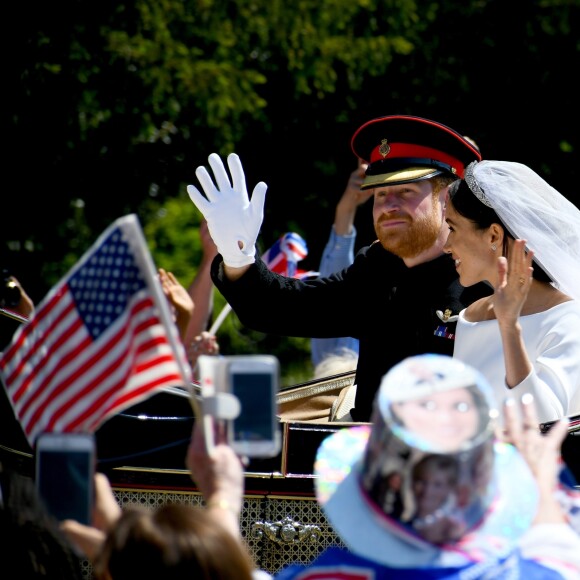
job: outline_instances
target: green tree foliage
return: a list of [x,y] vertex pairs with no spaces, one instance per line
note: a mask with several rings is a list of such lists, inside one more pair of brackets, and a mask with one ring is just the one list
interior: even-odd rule
[[[9,186],[23,195],[35,210],[25,224],[6,219],[4,232],[18,258],[41,264],[47,283],[52,283],[70,259],[90,243],[95,234],[122,213],[141,212],[146,200],[171,198],[181,192],[182,181],[193,178],[193,169],[212,151],[229,152],[254,135],[274,133],[275,109],[303,96],[320,100],[339,90],[358,91],[366,75],[383,75],[393,54],[409,54],[421,30],[415,3],[340,0],[287,2],[264,0],[246,1],[176,0],[90,3],[69,0],[56,7],[41,2],[13,7],[13,57],[8,74],[9,96]],[[8,198],[7,214],[20,212],[21,195]],[[86,214],[79,225],[79,207]]]
[[[573,201],[577,203],[579,129],[574,72],[580,68],[580,46],[572,23],[580,21],[580,0],[516,0],[508,4],[503,0],[446,1],[418,0],[128,0],[93,2],[65,0],[59,3],[11,3],[4,14],[8,43],[3,81],[5,102],[2,229],[5,243],[1,260],[20,277],[37,301],[114,219],[130,212],[139,214],[156,262],[175,271],[185,284],[194,273],[200,244],[195,230],[199,218],[184,189],[209,153],[237,151],[242,158],[250,190],[259,179],[269,184],[260,246],[267,249],[285,231],[296,231],[306,238],[311,251],[303,267],[316,270],[337,200],[356,161],[349,146],[353,130],[370,118],[392,113],[413,114],[437,119],[475,138],[486,157],[510,159],[530,164]],[[370,210],[363,208],[356,219],[360,245],[373,239]],[[288,348],[304,354],[305,340]],[[231,328],[231,348],[240,347]]]

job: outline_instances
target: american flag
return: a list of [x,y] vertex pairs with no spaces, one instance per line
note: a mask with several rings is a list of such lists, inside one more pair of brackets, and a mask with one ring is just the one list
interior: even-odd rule
[[288,232],[281,236],[261,257],[271,271],[287,276],[301,279],[304,278],[318,276],[320,272],[301,270],[297,268],[297,263],[306,257],[308,253],[308,249],[305,241],[299,234],[292,232]]
[[92,432],[109,417],[169,386],[191,384],[191,371],[165,296],[162,290],[137,217],[132,214],[115,221],[62,280],[47,294],[27,323],[18,328],[9,346],[0,356],[0,376],[17,417],[31,445],[35,443],[37,435],[45,431],[74,432],[84,431]]

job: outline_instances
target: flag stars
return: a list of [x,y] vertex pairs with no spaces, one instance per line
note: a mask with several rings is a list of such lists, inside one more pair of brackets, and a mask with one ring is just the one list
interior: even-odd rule
[[[23,325],[15,340],[0,355],[0,373],[7,395],[31,447],[39,434],[45,431],[94,432],[106,419],[168,386],[182,385],[192,381],[184,350],[174,341],[173,332],[159,316],[155,295],[149,285],[156,283],[156,271],[143,260],[151,261],[136,216],[126,216],[111,226],[37,308],[33,324]],[[112,279],[103,275],[106,268],[111,272],[119,269],[117,261],[121,257],[128,273]],[[155,346],[136,355],[136,347],[154,338]],[[89,305],[103,296],[106,300],[101,304]],[[167,308],[166,301],[160,296],[160,306]],[[84,367],[90,367],[90,372],[81,372]]]
[[[79,311],[88,330],[93,337],[97,337],[117,319],[124,311],[136,292],[144,288],[145,284],[127,244],[118,232],[114,232],[110,237],[97,251],[69,280],[69,286]],[[100,304],[99,309],[87,308],[87,304]]]

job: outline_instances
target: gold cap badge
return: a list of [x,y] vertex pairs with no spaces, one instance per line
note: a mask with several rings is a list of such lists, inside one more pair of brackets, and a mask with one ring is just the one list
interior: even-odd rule
[[387,156],[389,153],[391,149],[387,139],[383,139],[380,146],[379,147],[379,152],[382,156],[383,158]]

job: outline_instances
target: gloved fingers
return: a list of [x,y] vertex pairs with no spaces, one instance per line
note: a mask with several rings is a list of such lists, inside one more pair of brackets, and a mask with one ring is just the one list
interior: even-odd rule
[[229,176],[221,158],[216,153],[212,153],[208,158],[209,163],[213,171],[218,190],[223,194],[231,192],[232,186]]
[[207,200],[196,187],[192,185],[187,185],[187,192],[191,200],[194,204],[204,216],[206,216],[206,212],[209,208],[210,204]]
[[196,170],[196,175],[204,191],[209,202],[213,202],[218,201],[219,197],[219,193],[214,184],[212,179],[204,166],[199,166]]
[[252,222],[261,226],[263,221],[264,213],[265,197],[268,186],[263,182],[259,182],[253,189],[249,210],[252,217]]
[[245,176],[239,155],[232,153],[227,157],[228,167],[229,167],[233,182],[233,187],[235,191],[241,194],[246,205],[249,203],[249,200],[247,192]]

